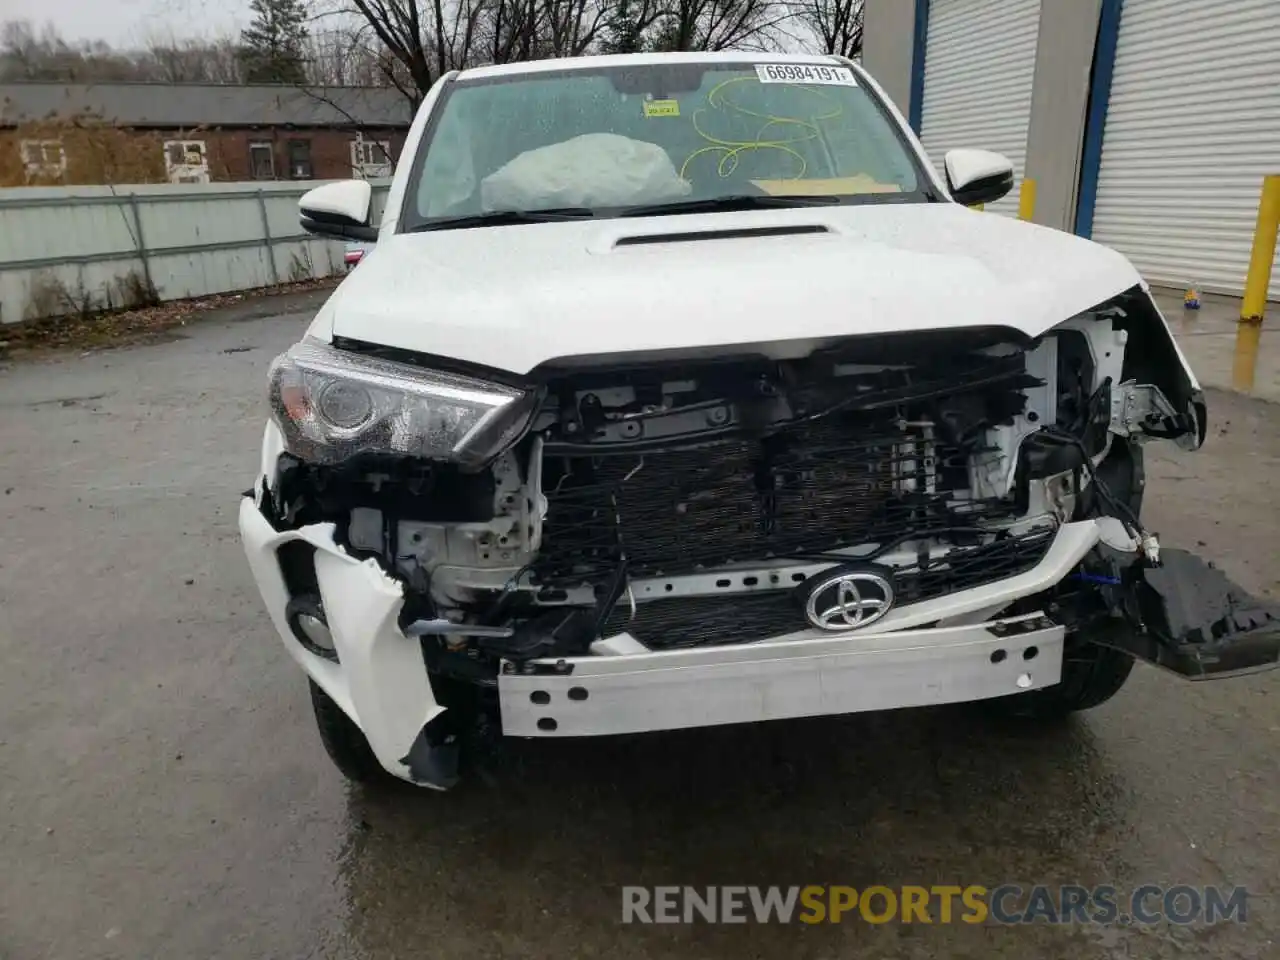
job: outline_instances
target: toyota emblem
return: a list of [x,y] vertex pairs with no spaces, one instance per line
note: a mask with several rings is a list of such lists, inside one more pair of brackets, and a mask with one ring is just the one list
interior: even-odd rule
[[859,629],[879,620],[888,613],[894,603],[894,589],[887,570],[883,573],[864,567],[854,569],[839,567],[811,579],[802,588],[805,592],[805,615],[811,625],[824,631],[837,632]]

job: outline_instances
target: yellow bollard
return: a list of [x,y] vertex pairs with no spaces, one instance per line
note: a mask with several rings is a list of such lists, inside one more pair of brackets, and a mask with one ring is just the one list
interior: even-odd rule
[[1253,390],[1261,334],[1278,234],[1280,230],[1280,175],[1268,175],[1264,179],[1261,199],[1236,340],[1233,368],[1233,384],[1237,390],[1248,392]]
[[1033,221],[1036,203],[1036,180],[1027,177],[1022,183],[1020,190],[1018,216],[1021,221]]

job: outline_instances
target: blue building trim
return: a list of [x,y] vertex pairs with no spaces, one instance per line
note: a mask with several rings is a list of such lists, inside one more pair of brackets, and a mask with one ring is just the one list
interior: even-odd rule
[[910,96],[908,116],[909,123],[915,134],[920,135],[924,92],[925,62],[927,46],[930,0],[915,0]]
[[1104,133],[1114,72],[1123,4],[1123,0],[1102,0],[1085,129],[1075,221],[1075,233],[1088,239],[1092,235],[1102,154]]

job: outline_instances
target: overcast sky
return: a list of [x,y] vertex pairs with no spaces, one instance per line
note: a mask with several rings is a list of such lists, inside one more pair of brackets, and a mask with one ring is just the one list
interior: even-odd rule
[[248,0],[0,0],[0,20],[25,19],[38,23],[52,22],[66,38],[78,40],[103,39],[117,45],[141,43],[152,35],[205,36],[237,32],[249,21]]

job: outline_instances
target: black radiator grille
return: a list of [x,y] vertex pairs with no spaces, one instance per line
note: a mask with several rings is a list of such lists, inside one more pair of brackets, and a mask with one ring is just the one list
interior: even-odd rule
[[544,472],[544,491],[548,500],[542,550],[534,571],[543,583],[551,585],[607,578],[625,552],[630,575],[675,575],[726,564],[798,556],[871,543],[888,543],[917,534],[979,525],[1015,514],[1011,501],[957,501],[956,492],[968,490],[968,453],[939,442],[925,449],[922,432],[881,417],[836,415],[766,438],[738,439],[697,448],[601,457],[548,457]]
[[617,605],[602,631],[602,635],[606,637],[625,631],[653,649],[671,649],[754,641],[807,629],[809,625],[791,590],[772,590],[767,592],[685,597],[654,600],[636,605],[636,619],[631,619],[630,608],[625,600]]
[[1016,537],[1006,537],[984,545],[954,548],[945,557],[931,562],[921,557],[912,567],[900,567],[895,572],[895,601],[897,605],[931,599],[985,584],[1007,579],[1032,568],[1042,560],[1056,536],[1057,527],[1035,529]]
[[[637,604],[635,619],[625,599],[616,605],[602,632],[606,636],[625,631],[656,650],[757,641],[809,628],[794,589],[761,592],[660,599]],[[1035,566],[1043,557],[1057,533],[1054,527],[977,546],[952,549],[945,558],[896,569],[894,574],[895,606],[923,601],[1017,575]]]

